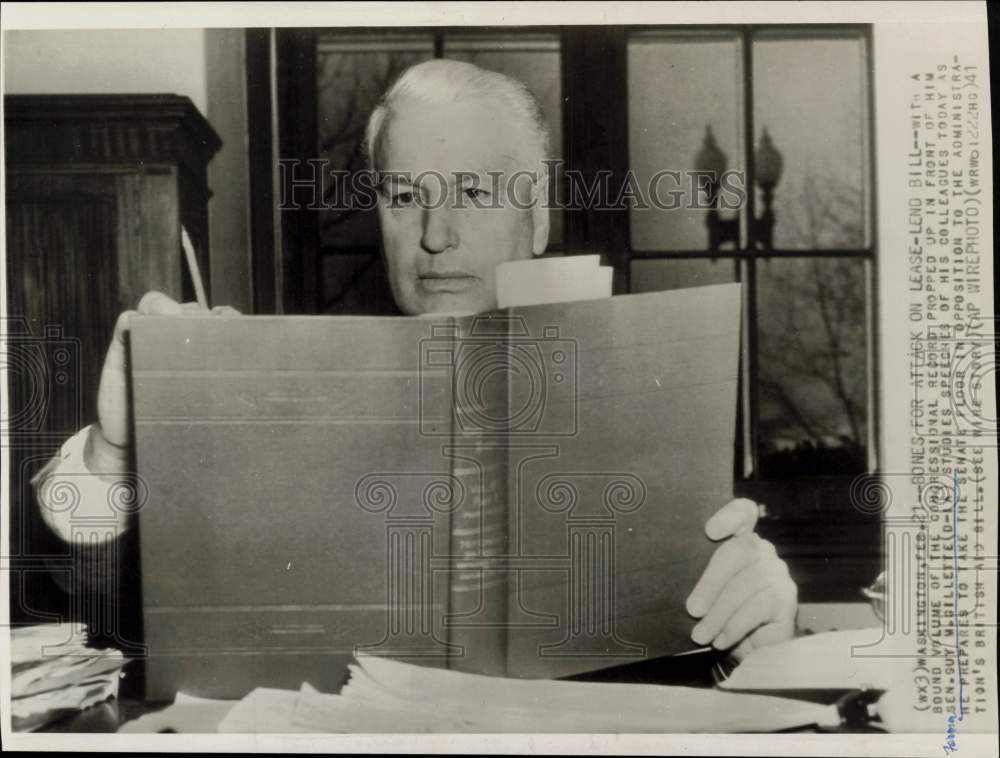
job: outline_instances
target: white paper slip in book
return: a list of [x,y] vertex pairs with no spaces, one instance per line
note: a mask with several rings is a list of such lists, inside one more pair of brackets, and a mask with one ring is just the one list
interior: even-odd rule
[[612,293],[612,267],[599,265],[600,255],[576,255],[569,256],[510,261],[497,265],[496,278],[498,305],[502,308],[597,299],[610,297]]

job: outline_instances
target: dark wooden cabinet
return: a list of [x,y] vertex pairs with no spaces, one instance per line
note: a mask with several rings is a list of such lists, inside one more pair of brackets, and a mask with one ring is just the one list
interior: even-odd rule
[[193,300],[193,287],[185,267],[180,240],[182,224],[192,237],[203,276],[209,272],[207,164],[222,142],[188,98],[172,95],[20,95],[5,97],[7,292],[5,367],[9,376],[8,419],[11,500],[10,525],[11,617],[14,622],[46,621],[67,614],[68,600],[53,581],[50,566],[71,566],[69,548],[48,532],[39,515],[29,480],[69,435],[96,418],[96,397],[101,368],[118,312],[134,307],[143,293],[154,288],[176,299]]

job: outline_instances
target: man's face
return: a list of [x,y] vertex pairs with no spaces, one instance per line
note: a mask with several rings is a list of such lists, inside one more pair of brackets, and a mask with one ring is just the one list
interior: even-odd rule
[[542,177],[528,176],[538,168],[523,159],[522,131],[497,104],[484,99],[440,106],[405,105],[389,118],[380,151],[379,221],[386,264],[395,301],[403,312],[412,315],[435,312],[479,312],[496,307],[495,267],[504,261],[524,259],[544,252],[548,233],[547,211],[536,198],[543,198],[548,185]]

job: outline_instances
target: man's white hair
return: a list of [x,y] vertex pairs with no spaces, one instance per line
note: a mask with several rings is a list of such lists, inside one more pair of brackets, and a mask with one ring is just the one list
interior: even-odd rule
[[539,164],[548,157],[550,142],[549,128],[537,99],[523,83],[512,77],[465,62],[447,59],[434,59],[410,67],[387,90],[370,116],[365,133],[364,150],[370,169],[376,170],[384,136],[384,130],[393,113],[405,102],[427,106],[481,99],[487,99],[501,104],[512,117],[516,128],[521,128],[526,145],[521,158],[533,164]]

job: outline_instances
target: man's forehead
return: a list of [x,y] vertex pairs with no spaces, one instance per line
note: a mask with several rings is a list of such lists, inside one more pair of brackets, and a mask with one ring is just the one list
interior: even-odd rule
[[413,176],[426,172],[438,172],[450,175],[466,172],[484,174],[493,171],[517,168],[526,150],[524,131],[498,103],[485,98],[456,103],[431,104],[411,102],[401,106],[392,113],[387,124],[381,151],[380,170],[390,173],[399,172]]

